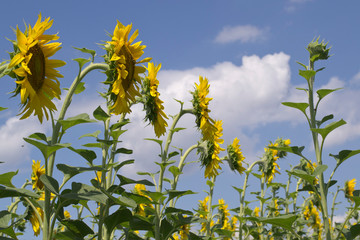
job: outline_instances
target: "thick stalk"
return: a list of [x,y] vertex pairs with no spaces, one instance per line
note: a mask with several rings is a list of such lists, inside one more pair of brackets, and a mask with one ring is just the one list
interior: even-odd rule
[[[323,209],[322,215],[323,221],[325,228],[326,239],[331,240],[331,230],[329,226],[328,215],[327,196],[326,191],[326,187],[324,181],[324,176],[322,172],[319,177],[320,192],[322,209]],[[317,128],[316,125],[316,111],[317,111],[314,107],[314,96],[313,98],[314,93],[313,91],[315,78],[314,76],[309,79],[308,83],[309,89],[308,94],[309,100],[310,122],[310,128],[314,129]],[[318,165],[318,166],[322,165],[322,155],[321,150],[319,144],[318,135],[319,134],[313,131],[312,132],[312,133],[314,148]],[[310,70],[314,70],[314,62],[310,61],[309,71]]]
[[213,193],[216,177],[217,176],[213,176],[211,180],[211,182],[209,194],[208,205],[208,213],[206,225],[206,237],[211,238],[211,231],[212,213],[212,203]]

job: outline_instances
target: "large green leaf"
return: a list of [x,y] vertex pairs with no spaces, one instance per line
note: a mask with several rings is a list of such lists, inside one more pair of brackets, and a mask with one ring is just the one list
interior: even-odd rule
[[305,114],[306,116],[306,109],[308,108],[309,104],[307,103],[302,103],[286,102],[282,102],[283,105],[290,107],[295,108],[299,110]]
[[317,129],[312,128],[311,131],[318,133],[322,136],[323,140],[327,137],[328,134],[337,128],[347,123],[342,119],[341,120],[329,124],[323,128],[315,128]]
[[63,143],[65,144],[57,143],[56,144],[49,146],[51,145],[44,144],[40,142],[28,138],[24,138],[25,141],[33,145],[39,149],[43,155],[44,157],[44,159],[48,159],[49,156],[53,153],[62,148],[70,147],[71,144],[69,143]]
[[110,115],[105,112],[101,107],[102,106],[98,106],[94,111],[93,114],[94,118],[100,121],[104,121],[104,122],[111,117],[110,116]]
[[316,75],[316,71],[312,70],[299,70],[299,75],[303,77],[308,81],[310,80],[310,78],[314,77]]
[[84,123],[89,123],[96,122],[96,120],[94,120],[90,119],[89,115],[85,113],[83,113],[76,116],[68,118],[65,120],[59,120],[59,121],[62,126],[64,131],[65,131],[70,128],[76,125]]
[[50,176],[44,174],[42,175],[41,175],[39,179],[41,180],[41,181],[45,186],[48,190],[57,195],[59,194],[59,184],[56,179]]
[[62,220],[61,223],[66,226],[68,230],[69,230],[76,235],[75,236],[80,238],[82,239],[89,234],[94,234],[93,230],[84,222],[80,220],[64,219],[66,220]]
[[6,187],[0,186],[0,198],[13,197],[29,197],[36,198],[36,199],[40,197],[39,195],[29,190],[21,188]]
[[0,184],[3,185],[7,186],[8,187],[14,187],[12,188],[16,187],[11,183],[12,179],[16,174],[17,176],[18,171],[14,172],[8,172],[0,175]]
[[302,154],[302,150],[303,151],[305,147],[303,146],[299,147],[297,146],[279,147],[272,146],[268,148],[273,149],[275,149],[279,151],[283,151],[295,154],[299,156],[304,157]]
[[312,175],[315,176],[317,176],[323,173],[328,167],[327,165],[319,165],[321,166],[317,166]]
[[85,134],[79,137],[79,139],[86,137],[92,137],[97,138],[98,136],[101,132],[102,131],[98,130],[92,133]]
[[81,156],[85,159],[92,165],[93,159],[94,161],[97,157],[95,152],[91,150],[85,149],[76,149],[72,147],[67,147],[71,150],[75,152]]
[[120,224],[124,222],[130,221],[132,217],[132,214],[130,210],[126,208],[122,208],[113,213],[105,218],[104,222],[109,232],[112,232],[115,227]]
[[185,195],[196,194],[196,193],[190,190],[184,191],[173,190],[169,190],[168,192],[167,190],[168,196],[169,194],[168,201],[170,201],[172,199],[180,197]]
[[80,173],[90,171],[99,171],[104,170],[100,167],[88,167],[90,168],[82,167],[75,167],[64,164],[57,164],[56,166],[58,170],[59,170],[64,173],[64,178],[67,179],[67,180]]
[[335,157],[333,158],[337,161],[337,165],[339,165],[349,158],[360,153],[360,149],[358,150],[343,150],[339,152],[340,153],[336,155],[330,154],[329,155],[333,157]]
[[153,186],[155,185],[151,182],[145,179],[143,180],[134,180],[118,174],[117,177],[119,178],[120,182],[120,186],[126,185],[129,184],[143,184],[149,186]]
[[135,217],[131,218],[130,225],[131,229],[134,230],[146,230],[153,231],[153,227],[154,227],[153,223],[146,220],[148,219],[144,218],[143,218],[139,216],[133,216]]
[[288,215],[284,215],[276,217],[271,218],[259,218],[259,221],[265,223],[266,223],[278,226],[286,229],[293,232],[293,230],[292,226],[298,217],[297,215],[289,214]]
[[91,186],[86,184],[73,182],[71,192],[66,193],[62,193],[61,196],[62,198],[78,200],[91,200],[95,201],[99,203],[106,204],[107,202],[108,197],[103,193],[95,188]]
[[343,88],[338,88],[334,89],[319,89],[317,92],[319,99],[320,100],[326,96],[327,95],[335,91],[342,89]]
[[314,183],[315,177],[316,176],[311,175],[306,172],[302,170],[296,169],[294,169],[294,170],[290,172],[288,170],[287,172],[292,175],[294,175],[302,179],[303,179],[312,185]]

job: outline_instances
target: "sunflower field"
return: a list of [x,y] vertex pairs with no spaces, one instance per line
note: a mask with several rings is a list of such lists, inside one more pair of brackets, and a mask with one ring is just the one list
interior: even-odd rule
[[[174,99],[178,107],[175,115],[168,115],[158,88],[161,83],[157,78],[162,64],[155,64],[152,58],[144,57],[146,47],[138,39],[139,31],[118,21],[106,40],[99,44],[104,53],[102,62],[95,62],[96,51],[85,48],[76,48],[83,57],[73,59],[78,66],[78,73],[70,86],[63,86],[61,72],[66,70],[66,62],[56,59],[56,54],[61,50],[60,35],[48,33],[54,21],[39,14],[36,24],[26,24],[25,28],[14,27],[15,39],[10,41],[13,47],[7,60],[0,64],[0,77],[13,79],[15,87],[11,95],[20,102],[19,118],[25,121],[35,116],[41,124],[48,122],[51,126],[51,135],[39,132],[24,137],[24,141],[41,154],[42,160],[33,160],[32,173],[21,186],[15,186],[12,180],[18,171],[0,172],[0,198],[3,203],[0,210],[0,239],[20,239],[26,233],[32,232],[34,238],[71,240],[92,239],[104,240],[113,239],[172,239],[258,239],[262,240],[289,239],[357,239],[360,234],[360,190],[355,190],[356,180],[352,177],[341,187],[333,177],[341,164],[360,152],[360,150],[344,150],[330,155],[336,162],[335,168],[331,168],[324,164],[324,144],[329,133],[347,123],[342,119],[335,122],[333,114],[318,115],[322,100],[340,89],[315,89],[314,84],[316,77],[325,68],[317,68],[316,64],[321,60],[325,61],[331,56],[328,44],[315,37],[306,48],[309,54],[308,64],[299,63],[299,74],[308,86],[297,90],[307,97],[308,102],[283,102],[282,104],[294,111],[300,111],[308,126],[306,130],[312,138],[313,156],[306,156],[303,146],[295,146],[285,136],[274,139],[264,148],[263,155],[257,160],[247,160],[240,147],[241,138],[230,139],[228,145],[224,145],[222,120],[212,118],[211,80],[202,75],[189,91],[191,108],[186,108],[183,99]],[[159,149],[157,156],[150,156],[157,168],[156,172],[138,172],[139,179],[133,179],[121,170],[134,164],[136,160],[126,158],[134,151],[127,147],[123,137],[128,128],[137,128],[131,122],[130,114],[135,105],[141,106],[144,114],[144,120],[153,130],[154,137],[145,139]],[[97,80],[102,87],[98,90],[104,104],[94,109],[92,115],[83,112],[73,116],[65,115],[72,106],[73,96],[86,93],[84,82],[92,71],[100,72],[104,78]],[[188,196],[197,197],[198,193],[190,186],[186,189],[178,187],[190,162],[207,182],[203,189],[206,194],[205,198],[198,197],[194,205],[185,207],[180,203]],[[217,177],[228,167],[238,175],[239,181],[231,184],[238,205],[229,207],[223,198],[215,199],[214,192],[222,190],[217,187]],[[178,124],[184,116],[190,116],[200,137],[188,143],[187,149],[176,147],[173,142],[186,130]],[[336,197],[342,193],[347,201],[342,203],[347,209],[345,220],[339,222],[333,217],[336,206],[340,204]],[[76,128],[85,127],[90,123],[97,123],[97,127],[80,136],[66,137]],[[297,163],[285,172],[280,169],[280,158],[295,158]],[[59,156],[60,152],[66,152],[78,160],[69,165]],[[274,181],[281,172],[288,180],[282,183]],[[54,102],[63,97],[60,107]],[[8,110],[2,105],[0,114]]]

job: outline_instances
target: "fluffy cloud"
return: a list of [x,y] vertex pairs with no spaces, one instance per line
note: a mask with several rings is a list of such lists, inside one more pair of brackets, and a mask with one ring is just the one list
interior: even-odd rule
[[235,26],[233,27],[229,26],[225,26],[221,31],[215,38],[215,42],[220,43],[228,43],[235,42],[239,41],[243,43],[252,42],[263,39],[265,38],[268,31],[268,29],[261,29],[255,26],[251,25],[241,25],[239,26]]

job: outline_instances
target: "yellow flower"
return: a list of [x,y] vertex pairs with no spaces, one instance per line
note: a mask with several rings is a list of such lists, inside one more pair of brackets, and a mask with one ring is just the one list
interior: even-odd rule
[[[30,220],[29,218],[31,225],[32,223],[33,232],[34,230],[34,235],[37,236],[40,234],[40,222],[36,214],[33,209],[33,211],[31,213]],[[37,211],[42,219],[43,219],[43,217],[44,213],[42,209],[37,207]]]
[[60,99],[61,92],[60,88],[60,84],[57,78],[63,77],[56,68],[66,65],[64,61],[52,59],[48,59],[60,49],[61,43],[57,42],[48,43],[59,38],[57,35],[45,35],[44,32],[52,26],[53,21],[48,18],[41,22],[41,14],[39,14],[38,20],[32,28],[30,24],[24,33],[20,31],[18,26],[16,32],[17,36],[17,40],[15,45],[16,53],[9,63],[9,68],[16,68],[12,70],[17,76],[17,82],[16,96],[19,92],[21,96],[22,111],[19,115],[23,114],[22,119],[29,117],[33,112],[42,124],[43,114],[48,119],[48,111],[56,111],[55,104],[51,101],[55,97]]
[[219,199],[218,202],[219,203],[218,210],[220,217],[218,220],[217,224],[218,224],[222,225],[222,229],[225,229],[229,221],[229,217],[231,214],[230,215],[228,208],[227,210],[228,206],[227,203],[226,205],[223,199]]
[[[209,196],[206,196],[203,201],[199,200],[199,211],[201,211],[199,215],[199,217],[203,219],[207,219],[208,211],[208,204]],[[206,222],[202,222],[201,225],[202,226],[200,232],[206,232]]]
[[214,126],[214,120],[209,117],[209,113],[210,111],[208,107],[209,103],[212,99],[207,97],[209,93],[209,89],[210,85],[208,83],[208,79],[201,76],[199,76],[199,86],[196,82],[195,85],[195,91],[191,94],[193,94],[193,101],[192,99],[193,107],[195,112],[196,120],[197,127],[201,130],[203,136],[203,140],[211,140],[211,139],[213,135],[216,130]]
[[[346,181],[345,186],[346,197],[348,198],[349,196],[353,196],[353,191],[354,193],[356,183],[356,179],[355,178],[349,181]],[[351,199],[350,197],[351,201],[354,201]]]
[[157,90],[159,83],[156,77],[158,72],[161,68],[161,64],[155,66],[152,62],[148,64],[147,71],[148,69],[148,75],[143,82],[143,90],[142,92],[144,96],[144,110],[146,111],[146,115],[145,120],[149,120],[154,127],[155,133],[157,137],[165,134],[167,125],[165,118],[168,119],[166,115],[163,110],[164,108],[162,104],[164,102],[159,99],[160,94]]
[[277,216],[281,213],[277,210],[279,209],[278,200],[279,199],[275,199],[274,202],[274,208],[276,209],[274,213],[275,215],[276,216]]
[[240,147],[239,143],[239,139],[235,138],[232,144],[228,146],[227,150],[228,152],[229,163],[230,167],[232,170],[236,170],[241,174],[246,170],[242,165],[243,162],[245,158],[242,153]]
[[218,145],[221,144],[225,141],[224,140],[219,138],[223,135],[222,130],[222,121],[220,120],[215,122],[214,126],[216,129],[212,137],[212,141],[208,143],[210,144],[209,157],[205,159],[201,162],[205,167],[205,177],[208,178],[219,175],[218,170],[222,170],[219,164],[223,161],[220,160],[219,155],[220,151],[224,151],[225,150]]
[[312,220],[312,222],[307,224],[307,225],[312,227],[314,229],[319,229],[321,225],[321,220],[319,214],[319,213],[314,205],[312,201],[310,201],[310,203],[306,206],[304,211],[303,213],[305,220]]
[[106,48],[108,55],[106,61],[110,65],[110,69],[107,73],[108,77],[108,82],[110,85],[109,93],[112,104],[111,109],[112,113],[117,115],[123,113],[127,113],[131,112],[130,107],[130,103],[135,101],[135,97],[140,96],[139,89],[139,85],[141,81],[139,74],[145,72],[145,67],[135,65],[137,64],[149,61],[149,57],[140,61],[136,61],[144,54],[143,49],[147,46],[141,45],[141,41],[134,43],[133,42],[138,35],[138,29],[133,33],[129,40],[129,35],[132,28],[132,24],[125,26],[118,21],[112,36],[112,40],[107,42],[108,44]]
[[[146,191],[146,188],[144,184],[136,184],[134,188],[134,193],[138,194],[139,195],[144,196],[150,200],[153,200],[143,192]],[[139,204],[136,210],[136,213],[142,216],[146,216],[145,209],[145,208],[150,207],[150,208],[154,208],[152,204],[146,204],[142,203],[140,204]]]
[[[38,201],[45,201],[45,192],[44,190],[41,194],[40,199],[39,197]],[[52,193],[50,193],[50,200],[53,200],[56,195]]]
[[45,174],[45,171],[44,166],[40,166],[40,161],[37,161],[33,160],[32,169],[33,172],[31,177],[33,185],[33,189],[37,189],[42,190],[44,187],[44,185],[39,178],[40,178],[41,175]]
[[255,217],[259,217],[260,210],[259,207],[255,207],[253,211],[255,216]]

